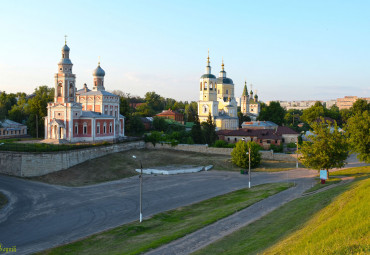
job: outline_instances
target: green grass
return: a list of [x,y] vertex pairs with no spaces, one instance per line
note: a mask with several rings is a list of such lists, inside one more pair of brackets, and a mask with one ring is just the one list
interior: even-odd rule
[[370,173],[370,166],[364,166],[362,167],[357,167],[340,170],[332,172],[330,172],[330,175],[333,176],[360,176],[369,175]]
[[311,188],[305,191],[305,193],[307,193],[315,191],[331,185],[334,184],[341,182],[341,179],[339,178],[334,178],[332,177],[325,181],[325,184],[321,184],[321,180],[319,179],[318,179],[316,184]]
[[41,254],[126,254],[137,254],[162,245],[184,236],[216,221],[230,215],[274,194],[289,188],[292,184],[286,183],[277,183],[273,184],[265,184],[254,187],[251,189],[242,189],[194,204],[158,214],[147,220],[145,220],[141,223],[136,222],[121,226],[76,242],[42,252]]
[[368,198],[370,179],[356,181],[330,189],[314,195],[293,200],[255,222],[196,252],[193,254],[263,254],[266,249],[272,246],[265,254],[357,254],[364,254],[369,252],[369,244],[370,206]]
[[8,202],[8,200],[6,196],[0,192],[0,209],[2,209]]

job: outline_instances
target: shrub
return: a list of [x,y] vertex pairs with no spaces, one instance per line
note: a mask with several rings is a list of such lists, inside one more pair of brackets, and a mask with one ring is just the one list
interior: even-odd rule
[[270,150],[272,150],[276,153],[283,152],[283,144],[282,144],[278,146],[272,144],[271,146],[270,144]]
[[290,143],[287,144],[287,148],[296,148],[297,147],[296,143],[292,143],[294,142]]
[[218,148],[226,148],[228,147],[228,143],[226,141],[222,140],[217,140],[216,142],[215,140],[214,146]]

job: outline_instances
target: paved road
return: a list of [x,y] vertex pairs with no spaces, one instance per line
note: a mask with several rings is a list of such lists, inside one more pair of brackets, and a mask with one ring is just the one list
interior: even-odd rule
[[[75,240],[119,225],[137,220],[139,215],[138,190],[139,180],[137,176],[117,181],[85,187],[74,188],[51,185],[0,175],[0,190],[10,197],[10,203],[5,209],[0,211],[0,242],[3,247],[17,246],[17,254],[27,254],[42,250]],[[171,176],[144,176],[143,210],[144,218],[157,213],[189,204],[248,186],[248,177],[237,173],[217,171],[211,171],[191,174],[183,174]],[[278,182],[289,179],[298,181],[303,178],[310,178],[315,175],[317,171],[303,170],[292,170],[287,172],[273,173],[252,173],[252,185],[271,182]]]

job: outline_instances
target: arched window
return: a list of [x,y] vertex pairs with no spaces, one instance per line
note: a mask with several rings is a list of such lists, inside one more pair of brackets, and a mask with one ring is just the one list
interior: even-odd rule
[[103,129],[103,133],[106,134],[106,123],[104,121]]
[[207,90],[207,86],[208,86],[206,81],[205,83],[204,81],[204,90]]
[[97,134],[100,134],[100,123],[97,123]]
[[62,83],[59,83],[57,90],[57,96],[60,97],[62,96],[62,86],[63,88]]
[[226,94],[228,94],[228,90],[226,90]]
[[83,134],[87,134],[87,124],[85,121],[83,124]]
[[112,122],[110,122],[109,131],[111,134],[112,132]]
[[200,82],[200,91],[202,91],[202,82]]
[[78,134],[78,124],[75,124],[75,134]]

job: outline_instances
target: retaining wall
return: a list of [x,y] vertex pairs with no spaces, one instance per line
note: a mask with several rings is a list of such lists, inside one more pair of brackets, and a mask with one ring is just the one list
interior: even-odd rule
[[[152,143],[146,143],[146,148],[151,149],[167,149],[181,151],[186,151],[202,153],[213,154],[227,155],[231,155],[232,148],[222,148],[208,147],[208,145],[202,145],[194,144],[196,145],[183,144],[179,144],[176,146],[172,146],[169,144],[156,144],[156,146],[153,146]],[[296,154],[273,153],[272,151],[261,151],[262,157],[262,159],[274,160],[283,161],[296,161]]]
[[101,146],[76,150],[53,152],[40,153],[20,152],[0,151],[0,173],[4,173],[10,175],[26,177],[38,176],[61,170],[66,169],[91,159],[97,158],[109,154],[122,151],[145,148],[145,143],[141,140],[136,142],[132,142]]

